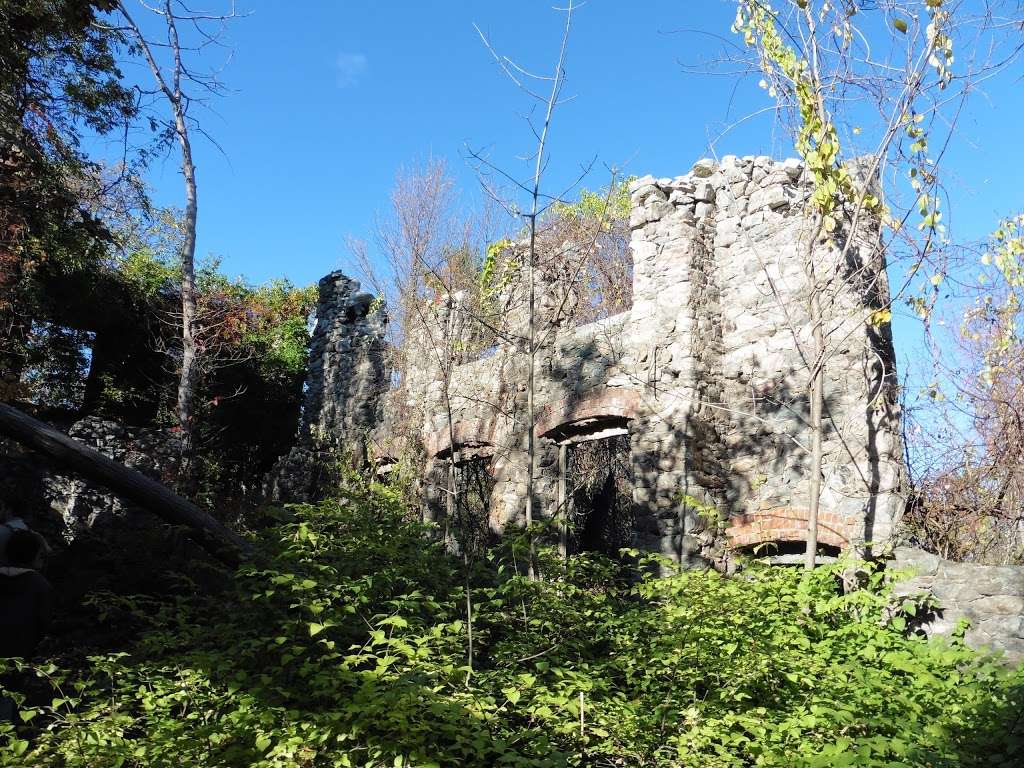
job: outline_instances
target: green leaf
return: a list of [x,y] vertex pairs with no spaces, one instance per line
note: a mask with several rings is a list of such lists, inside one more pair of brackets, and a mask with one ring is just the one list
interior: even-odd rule
[[897,18],[893,20],[893,24],[898,31],[904,34],[906,34],[908,30],[908,26],[907,22],[902,19]]

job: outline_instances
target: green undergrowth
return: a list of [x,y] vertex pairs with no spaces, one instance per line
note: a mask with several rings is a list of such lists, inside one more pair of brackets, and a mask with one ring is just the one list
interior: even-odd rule
[[[737,577],[697,571],[655,579],[648,563],[621,565],[591,557],[542,562],[542,581],[527,581],[513,541],[475,564],[451,557],[408,518],[397,492],[377,485],[355,487],[343,499],[285,510],[260,536],[268,560],[239,572],[228,590],[215,596],[133,604],[148,626],[128,652],[93,657],[68,669],[53,663],[23,670],[30,692],[17,733],[0,730],[0,766],[1016,766],[1024,764],[1021,718],[1024,676],[961,646],[927,642],[907,634],[903,615],[894,622],[884,577],[863,571],[864,589],[838,596],[838,568],[820,568],[809,578],[794,570],[749,564]],[[466,584],[474,616],[467,623]]]

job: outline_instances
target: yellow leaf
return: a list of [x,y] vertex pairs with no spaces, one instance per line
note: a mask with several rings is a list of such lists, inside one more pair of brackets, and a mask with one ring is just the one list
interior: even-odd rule
[[905,20],[899,19],[895,19],[893,23],[897,30],[904,34],[906,34],[908,30],[908,26]]
[[892,316],[891,310],[887,309],[881,309],[873,312],[869,318],[869,324],[875,327],[891,322]]

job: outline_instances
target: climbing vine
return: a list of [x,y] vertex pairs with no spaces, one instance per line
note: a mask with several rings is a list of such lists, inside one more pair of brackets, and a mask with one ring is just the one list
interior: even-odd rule
[[[799,120],[795,145],[814,183],[810,203],[820,217],[822,229],[830,235],[837,229],[840,210],[843,203],[856,197],[848,169],[839,162],[841,148],[835,126],[820,97],[820,84],[816,83],[807,61],[799,56],[783,39],[778,28],[775,15],[770,6],[753,0],[740,0],[733,30],[742,34],[746,45],[756,49],[763,70],[772,80],[784,79],[795,98]],[[880,201],[872,197],[865,200],[865,206],[880,211]]]

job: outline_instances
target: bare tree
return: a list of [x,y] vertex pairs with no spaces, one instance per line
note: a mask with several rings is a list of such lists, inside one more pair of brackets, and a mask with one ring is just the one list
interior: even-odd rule
[[[514,180],[477,152],[469,153],[478,162],[488,198],[507,212],[518,227],[510,239],[494,240],[489,215],[447,217],[455,193],[440,164],[434,161],[418,172],[401,173],[392,196],[392,216],[378,223],[376,240],[389,270],[376,270],[365,243],[350,244],[356,261],[378,291],[389,297],[399,319],[393,336],[403,383],[407,374],[421,369],[424,356],[432,361],[433,380],[439,387],[448,430],[447,478],[444,491],[448,521],[460,510],[459,463],[463,458],[455,428],[458,410],[464,402],[474,401],[502,413],[502,403],[482,403],[480,393],[454,392],[454,370],[494,343],[527,353],[526,414],[522,421],[527,430],[526,519],[531,551],[528,572],[536,575],[532,528],[536,518],[534,480],[537,470],[535,381],[538,353],[554,339],[557,329],[628,309],[631,261],[626,246],[625,221],[628,217],[628,195],[614,173],[604,193],[585,192],[572,204],[541,189],[548,161],[548,132],[565,83],[564,65],[574,6],[569,6],[555,74],[534,77],[488,48],[514,82],[542,105],[544,117],[533,126],[539,142],[530,159],[532,174],[526,182],[513,182],[524,200],[522,206],[508,201],[490,182],[490,177]],[[546,95],[536,94],[523,81],[543,83]]]
[[[467,318],[480,315],[480,254],[489,235],[486,219],[458,211],[453,182],[443,161],[430,159],[420,167],[400,171],[393,189],[389,214],[376,220],[377,247],[385,262],[384,273],[374,265],[365,242],[350,241],[350,249],[358,267],[381,296],[387,297],[397,316],[391,328],[393,361],[404,384],[413,371],[428,371],[440,386],[448,437],[445,480],[442,488],[430,487],[431,496],[440,490],[444,497],[442,540],[461,555],[464,569],[467,645],[467,684],[473,669],[473,612],[470,571],[482,544],[479,529],[487,523],[465,514],[460,479],[461,448],[457,442],[452,387],[453,371],[475,353],[483,334],[467,325]],[[404,426],[411,433],[420,427],[421,418],[410,419]],[[429,499],[424,505],[425,515],[430,509]]]
[[[939,168],[965,98],[977,82],[1013,59],[1019,51],[1019,42],[986,61],[970,61],[962,72],[954,71],[954,46],[1003,29],[1007,19],[995,13],[997,2],[976,11],[963,2],[936,0],[881,0],[869,11],[852,2],[790,0],[777,11],[759,0],[738,0],[736,28],[756,54],[756,68],[765,75],[762,84],[776,101],[810,173],[813,189],[810,199],[811,227],[804,247],[811,343],[803,343],[794,329],[794,339],[807,366],[811,433],[806,568],[813,568],[817,547],[817,517],[821,495],[824,373],[832,357],[849,335],[848,324],[837,320],[836,298],[844,285],[864,278],[841,268],[881,223],[889,227],[881,248],[907,262],[910,274],[922,278],[926,296],[907,296],[911,279],[885,299],[885,307],[863,320],[880,327],[891,319],[891,302],[903,297],[925,314],[945,232],[941,221]],[[858,118],[877,114],[880,120],[866,132],[869,142],[853,167],[843,145],[855,146],[862,131]],[[913,190],[909,203],[900,194],[904,183]],[[821,261],[822,252],[834,252],[835,260]],[[905,225],[919,215],[917,229]],[[887,192],[883,203],[879,181]]]
[[[192,148],[192,131],[205,135],[190,112],[194,104],[201,103],[201,97],[223,93],[223,87],[215,73],[203,73],[190,64],[187,57],[200,55],[207,47],[222,45],[225,24],[237,16],[233,2],[227,12],[215,14],[191,11],[181,0],[163,0],[162,4],[150,6],[140,0],[141,8],[158,16],[166,33],[162,39],[146,35],[124,2],[117,2],[117,11],[125,25],[124,29],[150,69],[158,91],[170,111],[169,129],[179,146],[185,195],[182,240],[180,251],[181,283],[181,358],[175,410],[181,441],[181,472],[187,483],[191,474],[195,420],[194,400],[199,378],[199,357],[195,258],[198,206],[196,170]],[[192,41],[184,41],[178,30],[183,27]]]
[[[474,353],[474,342],[465,322],[466,314],[479,312],[479,255],[486,230],[475,216],[458,209],[454,184],[443,161],[431,158],[421,165],[399,171],[391,196],[389,213],[376,219],[375,230],[376,249],[383,258],[384,269],[377,268],[365,242],[354,240],[348,244],[358,268],[393,310],[394,318],[389,327],[393,364],[400,381],[404,382],[411,370],[429,370],[433,379],[440,383],[449,436],[448,469],[443,491],[445,496],[444,539],[449,542],[459,504],[458,461],[451,387],[452,370]],[[413,419],[403,426],[413,431],[420,419]]]
[[[538,338],[536,274],[538,265],[538,234],[541,217],[556,199],[542,192],[543,176],[548,164],[548,142],[555,109],[562,101],[562,93],[565,82],[565,65],[575,5],[571,0],[564,9],[565,22],[557,59],[553,73],[549,75],[531,73],[496,52],[481,31],[480,36],[503,71],[514,84],[543,107],[543,115],[538,125],[530,124],[537,141],[532,157],[533,173],[528,183],[515,182],[518,189],[526,195],[528,206],[525,211],[512,207],[526,225],[526,260],[527,326],[526,349],[528,361],[526,428],[527,438],[527,458],[525,522],[529,539],[528,577],[536,578],[536,563],[535,544],[532,528],[534,523],[535,479],[537,468],[535,426],[536,422],[535,379]],[[534,83],[547,88],[547,96],[534,90]],[[484,159],[478,154],[474,154],[479,161]]]
[[1003,564],[1024,561],[1024,216],[1017,215],[1001,222],[985,247],[963,249],[960,276],[944,282],[949,286],[944,303],[950,305],[928,329],[932,366],[921,397],[905,404],[907,439],[917,450],[907,459],[917,487],[904,526],[912,540],[948,559]]

